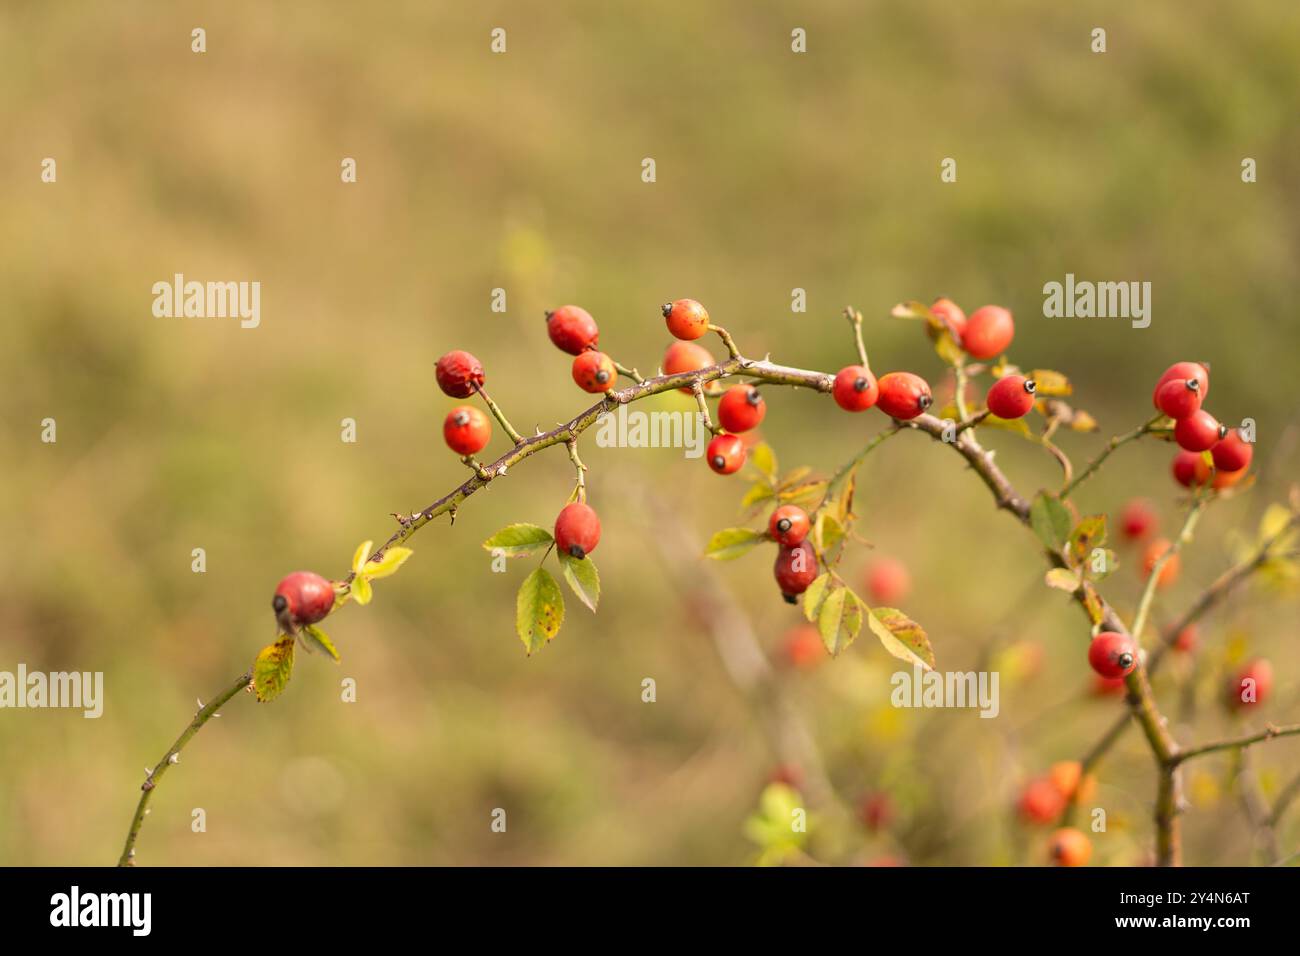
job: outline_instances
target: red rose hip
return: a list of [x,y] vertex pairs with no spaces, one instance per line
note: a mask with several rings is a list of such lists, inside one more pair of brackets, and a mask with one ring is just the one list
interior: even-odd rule
[[742,441],[737,435],[723,434],[712,438],[706,450],[706,456],[710,468],[718,474],[729,475],[739,470],[744,464],[746,457],[746,451]]
[[906,566],[899,560],[888,557],[880,557],[873,561],[868,569],[865,584],[873,605],[895,606],[907,596],[911,586],[911,578]]
[[272,606],[281,629],[287,634],[294,635],[299,627],[320,621],[331,612],[335,599],[335,593],[331,582],[317,574],[306,571],[297,571],[286,576],[278,584],[273,599]]
[[740,384],[730,387],[720,400],[718,411],[719,422],[722,427],[731,432],[736,433],[747,431],[761,423],[766,414],[766,403],[756,387],[750,384]]
[[769,536],[783,546],[794,546],[804,541],[810,530],[810,518],[804,509],[795,505],[782,505],[773,511],[769,519],[768,530]]
[[1251,707],[1264,701],[1270,695],[1273,682],[1273,669],[1271,663],[1264,659],[1256,659],[1249,662],[1235,674],[1229,686],[1228,702],[1233,708]]
[[598,351],[586,351],[575,357],[572,367],[572,378],[585,391],[591,393],[604,393],[613,388],[616,382],[617,370],[610,356]]
[[1157,397],[1162,387],[1172,380],[1180,380],[1185,383],[1190,379],[1195,379],[1197,383],[1197,389],[1202,401],[1207,397],[1209,388],[1208,367],[1201,363],[1183,361],[1170,366],[1160,377],[1153,390],[1153,404],[1159,409]]
[[491,436],[491,425],[486,415],[474,406],[458,406],[449,412],[444,422],[444,439],[451,449],[461,455],[474,455],[486,446]]
[[941,321],[955,337],[958,342],[962,340],[967,324],[967,317],[962,309],[951,300],[947,298],[942,297],[935,300],[930,307],[931,313]]
[[835,377],[832,390],[833,398],[840,407],[848,411],[858,412],[868,409],[876,403],[879,397],[878,383],[870,370],[860,365],[851,365],[840,370]]
[[910,420],[922,414],[932,403],[930,386],[920,376],[907,372],[891,372],[882,377],[878,382],[879,392],[878,406],[886,414],[893,418],[901,420]]
[[1137,664],[1137,649],[1131,638],[1118,632],[1100,632],[1091,642],[1088,653],[1089,662],[1094,671],[1103,678],[1114,679],[1126,676],[1134,670]]
[[1120,521],[1123,537],[1133,540],[1141,539],[1156,526],[1157,520],[1156,515],[1150,503],[1144,499],[1133,499],[1126,504],[1122,512]]
[[774,577],[787,603],[795,603],[797,596],[805,591],[818,574],[816,555],[809,543],[805,541],[790,547],[781,546],[774,564]]
[[1238,429],[1232,429],[1211,448],[1211,455],[1216,469],[1221,472],[1229,473],[1241,471],[1250,465],[1253,455],[1253,445],[1243,439]]
[[1172,475],[1180,485],[1190,488],[1203,485],[1209,481],[1210,475],[1210,469],[1199,452],[1181,451],[1175,456],[1172,465]]
[[989,410],[993,415],[1001,419],[1008,420],[1021,418],[1034,407],[1036,384],[1033,380],[1017,375],[1009,375],[1000,379],[991,386],[987,394],[986,403]]
[[1186,417],[1177,420],[1174,431],[1174,436],[1177,443],[1183,450],[1197,453],[1209,450],[1226,434],[1226,429],[1209,413],[1202,409],[1194,412]]
[[1190,378],[1185,380],[1177,379],[1167,381],[1157,389],[1155,398],[1158,409],[1164,414],[1178,420],[1185,418],[1199,411],[1204,397],[1197,378]]
[[577,355],[586,350],[595,348],[598,342],[598,327],[593,317],[583,308],[572,305],[567,305],[546,313],[547,331],[550,339],[557,348],[571,355]]
[[594,551],[600,539],[601,527],[596,511],[584,502],[573,502],[564,507],[557,517],[554,528],[554,535],[557,547],[562,552],[572,557],[580,559]]
[[702,337],[709,330],[709,314],[702,304],[692,299],[681,299],[663,305],[661,310],[669,331],[674,337],[684,340],[693,340]]
[[960,343],[966,352],[974,358],[983,360],[995,357],[1003,353],[1010,345],[1014,337],[1015,328],[1012,313],[1007,309],[994,305],[985,305],[969,315]]
[[468,352],[457,350],[447,353],[438,359],[435,369],[435,374],[439,386],[445,394],[457,398],[465,398],[473,394],[484,381],[484,369],[478,359]]

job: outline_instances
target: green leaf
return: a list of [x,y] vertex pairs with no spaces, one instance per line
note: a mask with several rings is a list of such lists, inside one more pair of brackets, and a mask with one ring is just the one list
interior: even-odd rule
[[1093,549],[1104,545],[1107,537],[1107,524],[1105,515],[1098,514],[1085,517],[1079,521],[1070,534],[1069,545],[1071,564],[1077,567],[1089,559]]
[[784,490],[801,483],[812,473],[812,469],[807,466],[798,466],[785,474],[776,485],[779,490]]
[[935,657],[927,635],[923,628],[901,611],[893,608],[875,608],[870,611],[868,618],[870,627],[890,654],[898,658],[920,666],[926,670],[932,670],[935,665]]
[[562,594],[556,581],[545,568],[539,567],[528,576],[519,588],[516,605],[516,626],[518,634],[530,655],[541,648],[558,633],[564,617],[564,604]]
[[825,646],[833,657],[849,646],[861,631],[863,612],[862,606],[857,597],[846,586],[836,586],[826,597],[819,612],[817,624]]
[[563,576],[576,596],[594,613],[597,609],[600,595],[600,581],[596,567],[589,556],[579,559],[567,554],[561,554],[560,558]]
[[373,595],[373,590],[367,578],[364,574],[358,574],[353,580],[351,584],[351,595],[358,605],[364,606],[369,604]]
[[393,575],[413,553],[412,549],[404,547],[396,546],[387,549],[378,561],[371,561],[364,565],[361,572],[371,581]]
[[1078,589],[1081,583],[1081,577],[1078,571],[1065,568],[1054,568],[1045,573],[1045,582],[1048,587],[1058,589],[1071,594]]
[[760,473],[765,476],[770,484],[775,485],[778,474],[778,462],[775,452],[768,444],[760,442],[749,451],[749,460]]
[[506,557],[514,557],[527,556],[549,547],[554,540],[550,531],[537,525],[526,523],[510,524],[500,530],[483,542],[483,548],[491,552],[499,552]]
[[831,580],[830,572],[825,572],[813,580],[803,595],[803,612],[808,622],[816,622],[827,593],[827,588]]
[[814,817],[806,815],[806,829],[796,829],[793,825],[797,811],[801,810],[801,798],[797,791],[783,783],[773,783],[768,785],[760,796],[758,808],[744,822],[743,829],[746,836],[760,848],[759,865],[774,865],[782,863],[797,855],[807,839],[816,822]]
[[1040,492],[1031,505],[1030,512],[1031,527],[1042,543],[1051,550],[1059,550],[1068,538],[1073,524],[1069,510],[1056,497],[1045,492]]
[[259,652],[253,666],[253,678],[256,697],[259,702],[270,702],[282,692],[292,673],[295,645],[295,638],[286,636],[267,646]]
[[336,662],[340,661],[340,655],[331,640],[323,630],[314,625],[305,625],[302,629],[309,640],[308,645],[314,644],[324,651]]
[[766,533],[747,528],[738,527],[721,530],[712,535],[705,549],[705,556],[718,560],[731,560],[741,556],[763,541],[767,540]]

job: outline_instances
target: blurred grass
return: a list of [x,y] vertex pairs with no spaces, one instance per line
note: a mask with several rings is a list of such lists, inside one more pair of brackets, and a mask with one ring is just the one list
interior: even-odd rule
[[[1067,370],[1104,434],[1069,440],[1078,460],[1148,414],[1148,382],[1175,358],[1211,358],[1216,412],[1258,420],[1260,486],[1207,518],[1164,617],[1226,565],[1225,532],[1250,527],[1295,473],[1297,215],[1299,10],[1279,3],[1098,3],[1083,11],[1028,3],[670,4],[280,5],[13,3],[0,10],[0,208],[4,493],[0,668],[105,670],[108,700],[100,721],[56,710],[0,714],[0,862],[48,864],[115,860],[142,777],[203,697],[230,680],[272,633],[266,598],[281,574],[301,566],[341,575],[355,546],[464,478],[436,434],[448,402],[432,387],[432,360],[454,346],[484,359],[494,395],[523,429],[564,419],[583,403],[541,327],[542,309],[579,301],[601,321],[601,345],[625,363],[652,370],[665,343],[657,302],[694,295],[755,355],[831,370],[853,354],[838,310],[850,301],[865,311],[873,365],[940,372],[916,327],[884,318],[895,300],[950,294],[968,308],[996,300],[1018,313],[1017,361]],[[563,455],[543,456],[414,541],[416,556],[370,607],[330,622],[344,665],[302,659],[286,697],[267,707],[235,700],[161,787],[139,850],[144,863],[721,863],[748,859],[740,827],[774,758],[699,627],[642,553],[653,528],[621,491],[631,477],[657,485],[701,532],[731,523],[741,488],[667,452],[596,449],[583,447],[604,522],[602,612],[594,620],[574,600],[557,643],[527,660],[513,634],[513,590],[524,571],[493,576],[478,542],[508,520],[548,524],[571,482]],[[794,680],[843,789],[890,788],[907,798],[897,851],[918,863],[1018,862],[1032,857],[1005,812],[1018,778],[1086,749],[1118,705],[1086,699],[1077,612],[1033,586],[1042,571],[1023,537],[940,448],[902,436],[869,461],[859,493],[865,535],[912,567],[915,593],[905,607],[930,630],[943,668],[972,668],[988,641],[1037,641],[1047,650],[1041,674],[1003,692],[1003,717],[891,710],[883,701],[892,664],[867,638],[834,666]],[[1206,628],[1198,734],[1224,723],[1206,702],[1232,632],[1279,664],[1274,720],[1295,710],[1294,605],[1235,601]],[[830,470],[882,421],[831,414],[818,396],[771,393],[766,433],[785,461]],[[263,324],[152,318],[150,285],[179,271],[198,279],[259,279]],[[1041,286],[1070,272],[1081,278],[1152,282],[1154,324],[1041,318]],[[1103,767],[1101,797],[1122,824],[1098,852],[1103,863],[1141,860],[1152,781],[1136,739]],[[1127,448],[1080,496],[1085,507],[1113,511],[1135,493],[1160,498],[1167,529],[1176,517],[1165,448]],[[1187,816],[1189,861],[1244,862],[1247,853],[1227,795]],[[799,616],[776,599],[761,556],[722,569],[771,646]],[[1024,491],[1055,482],[1051,460],[997,435],[1000,459]],[[1272,777],[1297,763],[1282,741],[1258,758]],[[1129,566],[1108,590],[1127,608],[1138,592]],[[1181,672],[1171,667],[1159,690],[1174,714]],[[1223,765],[1207,761],[1194,793],[1206,797]],[[338,183],[341,157],[358,158],[359,184]],[[507,27],[509,53],[489,54],[488,31]],[[338,703],[339,677],[358,680],[358,703]],[[808,29],[809,54],[789,53],[791,27]],[[58,419],[58,444],[37,443],[43,417]],[[937,182],[944,156],[958,158],[958,184]],[[1095,25],[1107,28],[1109,53],[1087,52]],[[1241,157],[1258,160],[1259,183],[1240,183]],[[58,185],[39,182],[43,157],[58,159]],[[193,26],[207,28],[208,53],[188,52]],[[808,314],[789,313],[793,287],[808,289]],[[659,703],[639,703],[643,677],[659,681]],[[496,806],[509,811],[508,836],[488,831]],[[343,417],[359,421],[358,444],[338,441]],[[208,833],[189,832],[192,807],[208,810]],[[190,573],[191,548],[207,549],[208,573]],[[509,290],[506,315],[488,309],[495,286]],[[656,158],[658,182],[639,181],[644,156]]]

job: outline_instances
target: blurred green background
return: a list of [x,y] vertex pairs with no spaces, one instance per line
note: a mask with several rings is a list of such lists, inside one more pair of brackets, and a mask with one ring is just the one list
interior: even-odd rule
[[[463,347],[484,360],[492,394],[522,428],[549,427],[588,404],[544,334],[542,310],[575,301],[598,317],[602,347],[626,364],[653,371],[667,342],[658,303],[698,297],[751,355],[832,371],[853,358],[842,307],[862,308],[874,366],[942,373],[918,326],[886,317],[895,301],[949,294],[969,310],[991,300],[1017,313],[1016,362],[1067,371],[1102,433],[1062,439],[1078,462],[1150,414],[1150,383],[1174,359],[1212,360],[1214,411],[1258,420],[1257,486],[1210,511],[1156,620],[1168,620],[1231,561],[1231,548],[1296,475],[1300,7],[1270,1],[1232,3],[744,3],[6,3],[0,13],[0,313],[5,319],[0,670],[104,670],[107,700],[101,720],[59,710],[0,712],[0,864],[114,863],[144,776],[204,699],[229,682],[274,634],[268,599],[281,574],[301,567],[340,577],[356,546],[465,479],[438,432],[450,402],[432,383],[436,356]],[[780,665],[782,635],[802,618],[774,592],[768,551],[701,571],[699,541],[735,520],[743,487],[672,451],[583,448],[603,526],[603,604],[596,618],[571,599],[561,635],[530,659],[513,633],[514,591],[531,562],[494,575],[479,542],[511,520],[550,525],[573,480],[562,450],[540,455],[414,539],[415,556],[365,610],[350,606],[328,623],[344,662],[302,657],[285,696],[265,706],[239,696],[201,733],[160,788],[138,850],[144,864],[730,864],[754,858],[742,825],[789,748],[725,665],[701,610],[722,591],[774,660],[783,704],[806,726],[843,801],[886,790],[899,816],[883,834],[842,826],[815,848],[825,859],[950,864],[1040,862],[1044,835],[1014,822],[1011,807],[1023,780],[1087,749],[1122,704],[1089,696],[1084,617],[1041,584],[1042,560],[969,472],[921,436],[901,436],[868,461],[859,483],[860,532],[911,569],[914,591],[902,606],[927,628],[945,671],[1003,656],[1002,715],[892,709],[887,700],[894,663],[868,634],[837,661],[797,674]],[[1230,728],[1214,700],[1230,659],[1266,654],[1279,670],[1275,696],[1252,720],[1296,718],[1296,606],[1257,590],[1204,622],[1201,650],[1164,670],[1156,690],[1183,741]],[[829,472],[884,423],[878,412],[849,417],[822,396],[769,391],[764,434],[784,463]],[[1111,829],[1095,841],[1097,863],[1142,863],[1150,851],[1153,772],[1133,731],[1098,773]],[[1188,772],[1187,861],[1243,864],[1252,856],[1225,758]],[[1070,272],[1082,279],[1151,281],[1154,322],[1042,318],[1042,285]],[[262,323],[152,317],[152,284],[179,271],[194,279],[262,282]],[[1082,507],[1114,513],[1133,495],[1156,499],[1167,533],[1178,518],[1167,445],[1126,448],[1079,496]],[[1034,446],[998,433],[987,440],[1023,492],[1058,483],[1055,463]],[[1300,762],[1300,744],[1281,740],[1254,754],[1262,788],[1274,795]],[[1127,613],[1139,594],[1132,553],[1106,592]],[[357,158],[359,183],[339,182],[342,158]],[[358,702],[340,703],[340,678],[356,678]],[[939,183],[942,158],[958,160],[958,182]],[[43,418],[58,420],[58,444],[39,442]],[[490,53],[489,31],[507,29],[507,54]],[[808,54],[790,52],[792,28],[807,29]],[[57,159],[58,184],[40,182],[42,158]],[[808,313],[791,313],[792,288],[807,289]],[[207,29],[207,53],[189,51],[193,27]],[[1242,158],[1258,161],[1258,183],[1240,181]],[[342,418],[358,421],[358,442],[340,442]],[[1107,29],[1107,53],[1089,52],[1095,26]],[[490,311],[492,288],[507,289],[507,313]],[[207,573],[190,572],[194,547],[207,549]],[[507,834],[488,828],[495,807],[507,809]],[[657,183],[640,181],[642,158],[657,160]],[[643,678],[657,680],[658,702],[640,702]],[[193,808],[207,811],[207,833],[190,832]],[[1282,834],[1294,853],[1300,812]]]

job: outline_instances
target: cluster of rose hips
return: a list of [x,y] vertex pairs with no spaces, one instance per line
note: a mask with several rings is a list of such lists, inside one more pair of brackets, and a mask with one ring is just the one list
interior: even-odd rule
[[[1051,825],[1057,822],[1071,801],[1083,803],[1089,800],[1095,791],[1096,781],[1092,775],[1083,775],[1082,766],[1078,761],[1063,761],[1052,765],[1048,773],[1033,779],[1025,785],[1017,803],[1017,809],[1021,819],[1030,824]],[[1091,842],[1085,834],[1073,827],[1061,827],[1054,832],[1049,844],[1049,856],[1052,863],[1058,866],[1074,867],[1086,865],[1092,854]]]
[[[1253,445],[1244,439],[1238,429],[1229,429],[1202,407],[1209,390],[1208,368],[1204,364],[1184,361],[1170,366],[1159,379],[1153,392],[1153,402],[1157,410],[1175,420],[1174,437],[1181,450],[1173,461],[1172,472],[1176,481],[1185,487],[1199,487],[1208,484],[1217,489],[1232,486],[1245,475],[1253,455]],[[1203,456],[1208,450],[1213,464],[1213,469]]]
[[[475,406],[459,405],[449,412],[444,421],[444,439],[450,448],[462,456],[474,455],[483,449],[491,438],[491,425],[487,416]],[[484,382],[484,371],[481,362],[469,352],[455,350],[440,357],[435,366],[436,380],[442,391],[453,398],[467,398],[481,390]]]

